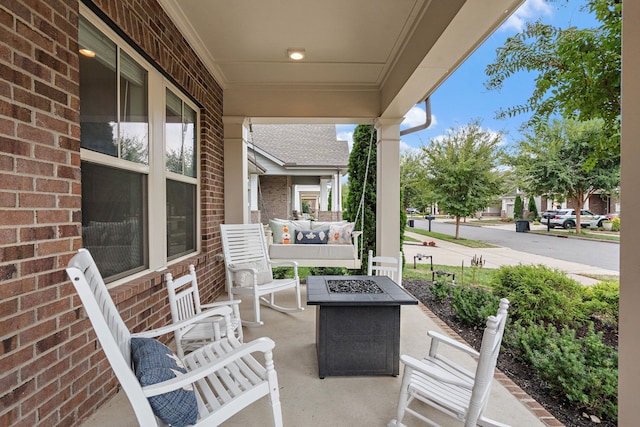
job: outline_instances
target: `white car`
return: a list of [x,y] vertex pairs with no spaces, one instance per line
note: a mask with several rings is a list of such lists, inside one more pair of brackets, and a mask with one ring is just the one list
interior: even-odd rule
[[409,214],[417,214],[419,213],[418,209],[414,208],[406,208],[406,213]]
[[[558,227],[562,227],[566,229],[576,228],[576,215],[574,209],[559,209],[555,215],[549,218],[549,227],[553,228]],[[587,210],[581,210],[581,225],[584,227],[598,227],[603,219],[605,219],[604,216],[597,215]]]

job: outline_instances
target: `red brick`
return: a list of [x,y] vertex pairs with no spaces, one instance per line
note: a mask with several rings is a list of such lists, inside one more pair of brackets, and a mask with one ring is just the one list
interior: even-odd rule
[[[11,317],[0,321],[0,330],[7,331],[19,331],[32,324],[35,320],[35,312],[31,311],[26,311],[14,315]],[[21,338],[21,346],[24,347],[24,343]],[[55,327],[55,324],[51,326],[51,327]]]
[[33,142],[49,145],[54,145],[55,140],[53,135],[51,132],[41,128],[39,128],[24,124],[22,124],[17,126],[17,137]]
[[[17,207],[17,198],[15,193],[4,192],[0,192],[0,207],[8,207],[13,208]],[[4,239],[0,239],[1,242],[5,243]]]
[[36,343],[36,350],[38,355],[46,352],[53,348],[58,346],[63,343],[68,339],[68,330],[62,330],[56,332],[41,340]]
[[11,136],[15,136],[15,129],[16,127],[14,121],[0,117],[0,134]]
[[37,80],[34,82],[34,86],[35,92],[41,95],[46,98],[62,104],[66,105],[68,101],[68,94],[62,91],[44,83]]
[[41,145],[34,145],[34,157],[38,159],[52,162],[57,163],[66,163],[67,158],[66,153],[58,149]]
[[42,320],[57,316],[57,315],[70,309],[71,298],[64,298],[57,300],[52,300],[47,304],[36,309],[36,311],[38,320]]
[[58,198],[58,207],[60,208],[77,209],[81,209],[81,196],[67,196],[59,195]]
[[19,208],[51,208],[56,207],[56,196],[52,194],[28,193],[24,193],[19,195]]
[[52,101],[44,96],[39,96],[30,91],[16,87],[14,90],[14,94],[13,98],[16,103],[23,104],[33,107],[40,110],[47,111],[52,111]]
[[45,304],[46,302],[55,300],[57,292],[55,288],[51,287],[50,288],[40,289],[36,291],[21,295],[19,299],[20,299],[21,308],[24,310],[29,310],[35,307]]
[[37,178],[35,182],[35,191],[44,192],[55,193],[60,194],[60,193],[64,194],[69,193],[70,184],[66,181],[54,179],[41,179]]
[[42,258],[25,261],[20,264],[20,274],[24,276],[50,270],[55,266],[55,257],[49,257],[47,258]]
[[75,167],[64,166],[60,165],[57,169],[57,177],[62,178],[78,180],[80,180],[81,176],[81,172],[79,168]]
[[35,280],[32,278],[24,278],[22,279],[10,282],[4,282],[0,288],[0,300],[17,296],[21,295],[25,293],[35,291]]
[[69,222],[69,214],[68,210],[36,210],[37,223],[40,224],[65,223]]
[[[32,113],[31,109],[10,103],[0,99],[0,116],[5,116],[19,121],[26,122],[31,122]],[[1,63],[0,65],[0,73],[2,70]]]
[[0,210],[0,226],[15,225],[25,225],[34,223],[34,215],[33,211],[17,210]]
[[59,237],[72,237],[81,236],[80,226],[75,224],[73,225],[58,226],[58,233]]
[[43,241],[38,242],[37,247],[37,256],[44,256],[61,253],[70,250],[70,242],[67,238],[63,240],[59,240]]
[[16,161],[16,171],[21,174],[37,175],[44,176],[53,176],[54,170],[54,165],[51,163],[36,160],[17,158]]
[[30,156],[31,145],[26,142],[4,137],[0,137],[0,152],[17,155],[26,156]]
[[25,244],[27,245],[10,246],[4,247],[0,247],[0,262],[8,262],[28,258],[32,258],[35,254],[35,244]]

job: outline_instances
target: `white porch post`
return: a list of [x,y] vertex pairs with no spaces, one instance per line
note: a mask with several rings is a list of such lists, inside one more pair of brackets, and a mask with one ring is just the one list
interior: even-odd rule
[[332,180],[332,193],[331,191],[332,197],[332,211],[342,211],[341,200],[341,175],[342,174],[338,173],[333,175]]
[[328,211],[328,182],[331,180],[321,178],[320,181],[320,205],[318,210],[327,211]]
[[397,257],[400,247],[400,165],[399,161],[400,137],[400,124],[403,118],[381,118],[376,122],[377,140],[377,147],[376,222],[376,247],[377,255]]
[[225,223],[250,223],[250,218],[248,188],[247,140],[248,130],[248,123],[245,117],[237,116],[223,116],[224,132],[224,189],[225,193],[224,204]]
[[258,199],[258,186],[259,174],[251,174],[249,183],[250,187],[250,210],[255,211],[259,210]]

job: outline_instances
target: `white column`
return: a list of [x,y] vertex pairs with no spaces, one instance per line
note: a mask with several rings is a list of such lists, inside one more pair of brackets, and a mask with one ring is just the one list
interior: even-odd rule
[[237,116],[223,116],[224,132],[224,189],[225,193],[224,202],[225,223],[233,224],[236,223],[250,223],[250,217],[248,195],[248,177],[247,150],[248,123],[245,117]]
[[623,12],[622,77],[622,93],[621,174],[623,229],[624,234],[620,242],[620,298],[619,335],[620,339],[619,356],[619,414],[618,425],[623,427],[638,425],[638,405],[637,392],[640,387],[640,365],[637,358],[640,353],[640,340],[638,340],[638,325],[640,325],[640,287],[637,283],[640,272],[640,264],[638,260],[640,244],[637,238],[640,232],[640,200],[638,186],[640,179],[640,170],[636,163],[640,157],[640,146],[637,140],[640,130],[640,122],[637,118],[640,113],[640,81],[637,77],[640,73],[640,56],[637,49],[640,44],[640,27],[635,23],[640,13],[640,2],[629,1],[624,4]]
[[376,122],[377,140],[377,182],[376,187],[377,191],[376,208],[376,250],[378,255],[397,257],[400,250],[400,141],[400,124],[403,118],[381,118]]
[[259,210],[258,197],[258,186],[259,174],[251,174],[250,177],[249,187],[250,189],[250,211],[255,211]]
[[292,185],[293,197],[293,206],[292,210],[297,210],[300,215],[302,214],[302,207],[300,197],[299,187],[298,185],[294,185],[293,187]]
[[321,178],[320,181],[320,194],[319,209],[317,210],[328,211],[328,183],[330,180]]
[[338,173],[333,175],[332,180],[332,197],[331,199],[332,211],[341,211],[342,209],[340,201],[341,199],[340,194],[341,196],[341,177],[340,173]]

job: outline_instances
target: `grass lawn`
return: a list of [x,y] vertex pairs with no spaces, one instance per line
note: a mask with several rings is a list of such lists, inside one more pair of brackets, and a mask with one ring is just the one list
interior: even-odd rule
[[[420,229],[411,229],[410,231],[413,233],[423,235],[426,237],[436,238],[441,240],[451,242],[465,246],[475,248],[493,248],[497,246],[482,242],[465,238],[457,239],[450,235],[434,232],[430,232],[426,230]],[[421,241],[409,237],[405,235],[405,241]]]

